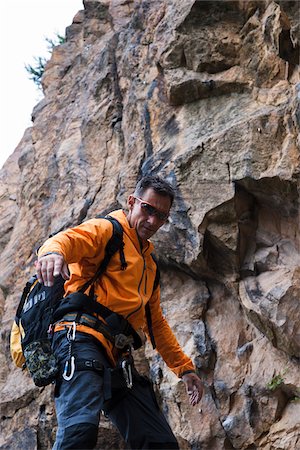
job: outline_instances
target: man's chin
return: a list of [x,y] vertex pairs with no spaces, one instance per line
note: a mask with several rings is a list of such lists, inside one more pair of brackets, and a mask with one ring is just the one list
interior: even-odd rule
[[151,238],[154,234],[155,232],[145,229],[143,229],[139,234],[138,232],[140,239],[143,239],[141,240],[146,241]]

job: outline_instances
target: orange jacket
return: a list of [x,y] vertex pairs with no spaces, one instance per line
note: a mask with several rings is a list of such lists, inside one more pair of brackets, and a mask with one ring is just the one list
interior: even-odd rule
[[[109,214],[120,222],[124,230],[123,236],[125,257],[127,264],[126,270],[121,271],[120,257],[119,252],[113,255],[106,271],[94,285],[96,295],[99,302],[125,317],[136,330],[143,329],[148,335],[145,307],[146,303],[150,302],[153,332],[158,351],[168,366],[177,376],[181,376],[183,372],[194,369],[191,359],[184,354],[167,322],[163,316],[160,304],[160,291],[159,286],[153,293],[153,288],[156,272],[156,266],[152,258],[153,245],[150,241],[142,250],[135,229],[130,227],[125,214],[121,209]],[[66,295],[76,291],[88,280],[92,278],[104,257],[105,246],[112,235],[113,228],[111,223],[104,219],[91,219],[78,226],[59,233],[46,241],[39,251],[39,256],[49,252],[56,252],[62,254],[69,267],[70,278],[65,284]],[[111,343],[107,341],[101,333],[83,325],[78,325],[76,330],[91,334],[97,338],[105,348],[111,360],[114,361],[114,355]],[[55,326],[55,331],[62,330],[67,323],[63,322]]]

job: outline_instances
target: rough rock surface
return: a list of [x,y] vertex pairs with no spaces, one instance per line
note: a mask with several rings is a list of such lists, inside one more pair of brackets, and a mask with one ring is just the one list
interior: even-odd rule
[[[51,387],[40,389],[34,386],[28,375],[14,368],[9,356],[9,333],[20,292],[33,267],[35,249],[51,233],[116,207],[126,207],[126,199],[140,176],[146,173],[160,173],[176,187],[178,195],[169,221],[154,238],[162,269],[162,305],[168,319],[185,351],[193,357],[206,386],[205,394],[199,407],[191,408],[186,401],[183,385],[166,367],[160,357],[147,345],[145,353],[139,352],[139,363],[146,371],[148,366],[163,408],[183,449],[299,449],[300,386],[299,181],[299,93],[299,1],[285,1],[105,0],[84,0],[84,9],[78,13],[66,31],[67,42],[54,49],[42,80],[45,98],[33,109],[32,124],[0,173],[1,248],[0,275],[1,344],[0,351],[1,428],[0,449],[50,449],[53,442],[56,424]],[[125,448],[123,441],[104,419],[99,429],[98,448]]]

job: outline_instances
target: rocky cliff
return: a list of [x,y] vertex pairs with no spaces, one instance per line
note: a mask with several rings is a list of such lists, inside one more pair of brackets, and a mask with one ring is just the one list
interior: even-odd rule
[[[142,173],[159,173],[176,187],[177,197],[170,219],[154,239],[162,269],[162,307],[183,348],[192,356],[206,387],[200,407],[192,408],[187,404],[183,386],[148,345],[138,358],[145,369],[148,365],[162,406],[183,449],[300,449],[300,370],[300,346],[299,135],[300,108],[299,103],[299,2],[295,1],[95,0],[84,0],[84,5],[66,31],[66,43],[55,48],[42,79],[44,98],[32,111],[32,127],[26,130],[20,143],[1,171],[0,286],[1,339],[0,360],[1,417],[0,448],[5,449],[50,449],[53,441],[56,424],[51,386],[41,389],[34,386],[28,375],[14,368],[9,355],[9,333],[21,290],[33,267],[35,249],[50,234],[116,207],[126,207],[126,200]],[[103,419],[99,432],[98,448],[125,448],[117,432]]]

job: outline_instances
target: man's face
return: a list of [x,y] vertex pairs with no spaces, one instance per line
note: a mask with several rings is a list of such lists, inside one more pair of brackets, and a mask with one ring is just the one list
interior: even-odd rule
[[148,188],[139,198],[133,195],[130,195],[128,200],[129,212],[127,218],[131,227],[135,228],[140,239],[144,241],[148,239],[155,234],[156,231],[164,224],[168,217],[171,206],[171,199],[167,196],[163,196],[157,193],[152,188]]

